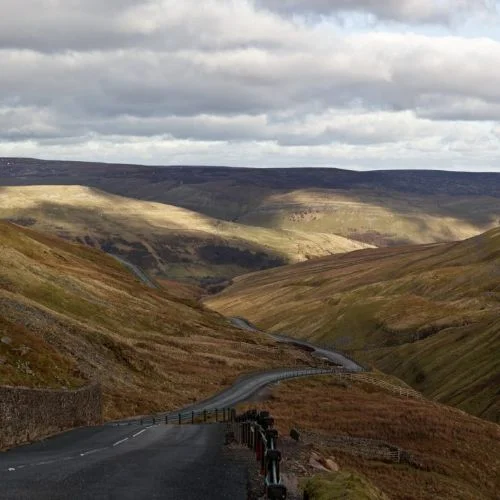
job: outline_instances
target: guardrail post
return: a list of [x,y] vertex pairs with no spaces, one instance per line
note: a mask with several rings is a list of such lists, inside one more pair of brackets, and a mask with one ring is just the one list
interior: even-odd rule
[[226,422],[226,408],[223,408],[223,421]]
[[203,412],[203,415],[204,423],[208,422],[207,421],[207,411],[206,408]]
[[194,424],[194,411],[192,411],[191,414],[191,424]]
[[168,415],[169,414],[165,415],[165,424],[168,425]]
[[278,431],[274,429],[267,429],[265,435],[266,435],[267,443],[267,447],[270,449],[275,449],[277,445],[278,435]]
[[287,495],[287,491],[285,486],[281,485],[269,485],[267,488],[267,498],[273,500],[285,500]]
[[218,422],[218,410],[216,407],[215,412],[215,418],[217,424]]
[[178,424],[181,425],[182,423],[181,419],[181,415],[179,412],[178,417]]

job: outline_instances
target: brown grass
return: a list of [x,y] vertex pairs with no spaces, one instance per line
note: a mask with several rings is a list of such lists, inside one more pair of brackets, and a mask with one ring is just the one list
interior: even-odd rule
[[[500,427],[449,407],[424,400],[407,399],[393,396],[376,387],[357,383],[345,385],[330,377],[323,376],[311,379],[286,382],[273,389],[271,399],[259,404],[259,408],[269,410],[277,420],[277,425],[281,434],[288,435],[291,428],[300,428],[306,440],[312,442],[316,448],[328,455],[333,455],[343,470],[353,470],[367,477],[369,481],[393,499],[426,499],[431,498],[472,500],[497,498],[498,476],[500,464]],[[328,446],[328,436],[351,436],[381,440],[400,447],[411,453],[416,465],[394,464],[361,458]]]
[[201,280],[205,277],[231,278],[236,275],[285,263],[299,262],[313,256],[321,256],[364,248],[372,245],[350,240],[333,234],[313,234],[301,231],[266,228],[220,220],[176,206],[139,200],[115,195],[95,189],[81,186],[55,186],[0,187],[0,218],[9,219],[31,225],[35,229],[100,248],[121,255],[136,264],[160,276],[174,279],[189,278]]
[[7,337],[0,345],[0,384],[19,385],[34,387],[75,387],[94,379],[101,380],[105,396],[105,417],[111,418],[177,408],[193,401],[201,399],[228,385],[240,374],[272,367],[311,363],[306,355],[296,350],[274,344],[263,336],[233,329],[224,318],[197,305],[183,293],[176,297],[175,290],[150,290],[114,260],[101,252],[0,222],[0,339]]
[[432,397],[493,420],[498,420],[499,400],[497,375],[500,369],[500,228],[464,242],[360,251],[239,277],[230,288],[206,301],[207,305],[226,315],[245,317],[261,328],[335,345],[359,358],[403,379],[417,389]]

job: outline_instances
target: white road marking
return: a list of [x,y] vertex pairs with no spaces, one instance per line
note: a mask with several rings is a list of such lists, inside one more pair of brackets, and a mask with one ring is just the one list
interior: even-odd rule
[[147,429],[144,429],[136,433],[131,437],[134,438],[140,435],[145,432],[146,432]]
[[80,455],[81,457],[86,456],[100,451],[104,448],[99,448],[101,449],[97,449],[86,451],[88,452],[80,453]]
[[11,472],[17,470],[14,468],[9,468],[8,471]]
[[128,437],[126,438],[125,438],[117,442],[112,445],[114,447],[119,445],[123,443],[129,439]]
[[48,461],[44,461],[33,464],[36,466],[40,466],[43,465],[52,464],[56,462],[56,460],[52,460]]

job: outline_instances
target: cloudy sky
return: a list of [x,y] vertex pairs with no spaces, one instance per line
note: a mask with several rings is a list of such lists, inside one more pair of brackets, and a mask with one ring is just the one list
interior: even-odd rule
[[75,159],[162,164],[203,164],[257,166],[333,166],[364,169],[377,168],[435,168],[480,171],[500,171],[500,5],[496,0],[0,0],[0,156],[31,156],[54,159]]

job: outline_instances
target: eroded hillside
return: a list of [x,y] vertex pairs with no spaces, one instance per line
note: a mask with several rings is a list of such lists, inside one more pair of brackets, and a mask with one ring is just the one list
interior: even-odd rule
[[474,414],[495,420],[499,418],[498,375],[500,368],[500,235],[499,228],[462,242],[386,249],[364,250],[240,277],[223,293],[208,300],[208,305],[225,314],[243,316],[263,328],[335,345],[400,377],[432,398],[455,405]]
[[142,284],[115,260],[100,251],[69,243],[0,221],[0,384],[33,387],[77,387],[94,380],[102,382],[105,398],[105,416],[109,418],[175,408],[206,396],[231,383],[239,374],[264,368],[307,362],[303,354],[274,344],[257,335],[234,330],[220,316],[166,290],[153,290]]

